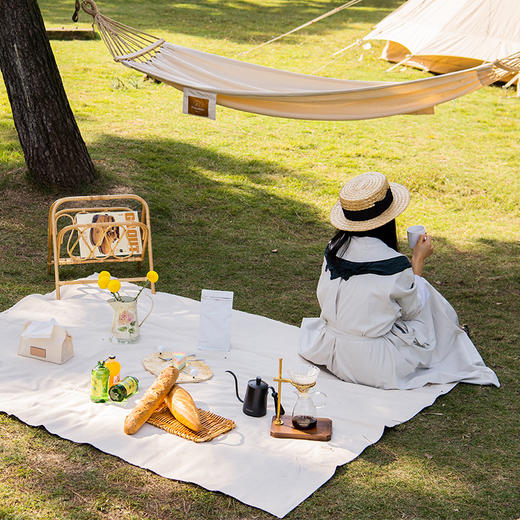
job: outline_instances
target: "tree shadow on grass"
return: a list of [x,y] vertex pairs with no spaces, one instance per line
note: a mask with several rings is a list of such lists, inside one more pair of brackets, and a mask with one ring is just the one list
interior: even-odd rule
[[[18,171],[3,178],[5,194],[0,214],[7,239],[3,250],[6,261],[14,251],[14,257],[30,264],[33,279],[23,286],[24,292],[32,283],[51,291],[52,285],[43,271],[38,276],[39,266],[45,265],[47,213],[51,202],[60,196],[112,192],[134,192],[144,197],[150,204],[155,262],[169,276],[161,278],[160,289],[194,298],[200,297],[200,288],[228,289],[230,284],[238,287],[236,304],[243,310],[258,313],[267,308],[269,317],[299,325],[302,315],[316,315],[319,310],[314,294],[325,245],[334,231],[312,204],[296,200],[277,187],[279,180],[297,181],[311,193],[319,188],[315,180],[308,181],[304,172],[296,172],[266,160],[240,158],[172,139],[126,139],[109,135],[89,147],[102,175],[98,184],[75,193],[69,192],[41,191],[28,184]],[[478,242],[471,252],[460,251],[445,240],[437,238],[435,256],[427,263],[426,276],[460,311],[459,300],[469,325],[478,324],[482,312],[491,320],[510,315],[513,310],[508,303],[494,302],[496,295],[509,294],[512,282],[518,285],[518,244],[490,240]],[[2,269],[8,286],[13,284],[6,277],[22,272],[20,262],[6,262]],[[4,308],[18,299],[4,294],[1,304]],[[78,268],[70,268],[68,274],[72,276],[90,274]],[[135,269],[133,265],[121,267],[121,276]],[[501,330],[501,323],[494,323],[486,331]]]
[[[43,271],[23,269],[20,263],[7,261],[14,257],[44,266],[46,261],[46,230],[48,208],[54,199],[67,195],[111,192],[140,194],[150,204],[155,265],[159,272],[169,273],[161,278],[160,289],[198,299],[202,288],[229,289],[231,284],[237,287],[235,303],[241,310],[257,311],[263,304],[270,316],[292,322],[299,321],[298,309],[305,289],[313,290],[321,262],[323,243],[331,232],[330,226],[319,221],[317,209],[312,205],[292,199],[276,188],[278,176],[297,178],[299,174],[268,161],[242,159],[171,139],[135,140],[106,136],[103,140],[90,146],[92,156],[112,157],[96,161],[102,173],[101,181],[87,190],[81,189],[79,193],[47,191],[43,192],[27,184],[26,179],[6,174],[4,178],[6,204],[0,210],[0,215],[6,235],[5,247],[0,255],[5,259],[3,273],[6,279],[25,273],[24,280],[39,287],[46,286],[46,292],[52,289]],[[292,292],[277,294],[278,280],[286,278],[287,264],[293,265],[292,274],[300,277]],[[84,276],[93,272],[98,266],[70,267],[62,269],[67,278]],[[0,304],[6,308],[23,295],[10,292],[16,285],[7,283],[8,291],[1,296]],[[112,267],[119,276],[135,275],[136,264]],[[307,311],[317,312],[314,301]],[[27,285],[22,285],[19,290],[27,292]]]
[[[516,465],[510,461],[515,449],[519,396],[518,341],[520,337],[517,297],[520,292],[519,243],[478,238],[470,250],[459,250],[448,239],[436,238],[436,253],[426,265],[425,277],[445,295],[471,329],[472,336],[486,362],[495,369],[504,387],[499,389],[461,385],[412,420],[386,432],[379,443],[367,449],[359,459],[337,470],[336,476],[287,517],[297,519],[304,517],[341,518],[512,518],[519,505],[514,488]],[[158,289],[197,298],[202,287],[235,290],[237,308],[295,324],[318,313],[315,291],[324,245],[333,231],[311,205],[293,200],[276,190],[275,174],[297,179],[298,174],[268,161],[249,161],[170,139],[132,140],[108,136],[91,147],[93,157],[112,156],[102,167],[103,181],[94,189],[113,192],[133,191],[143,196],[151,205],[153,241],[157,269],[163,276]],[[219,493],[206,492],[199,487],[167,480],[83,445],[77,445],[48,434],[43,428],[31,428],[2,415],[8,436],[3,439],[2,471],[10,490],[24,497],[23,513],[46,507],[74,518],[172,518],[272,518],[267,514],[246,506]],[[29,293],[51,291],[53,286],[52,276],[46,276],[46,216],[51,201],[65,193],[40,192],[20,177],[13,177],[2,193],[4,201],[0,209],[3,245],[0,255],[1,308],[5,308]],[[23,458],[15,453],[24,444]],[[70,276],[84,273],[71,269]],[[14,514],[4,507],[5,514]]]
[[[256,312],[263,307],[270,316],[299,324],[298,310],[305,288],[313,290],[320,265],[324,238],[330,234],[330,226],[318,220],[315,206],[292,199],[276,188],[280,178],[304,178],[304,174],[286,169],[269,160],[242,159],[171,139],[135,140],[106,136],[99,144],[101,150],[123,151],[129,165],[124,182],[148,201],[152,215],[154,254],[158,268],[170,273],[170,278],[161,285],[161,289],[198,299],[202,288],[229,290],[231,284],[235,286],[235,305],[242,310]],[[278,281],[286,276],[288,263],[300,278],[290,292],[278,291]],[[316,301],[307,310],[316,312]],[[307,254],[312,249],[316,254]]]
[[[103,14],[120,22],[146,32],[159,36],[162,31],[213,39],[224,39],[238,43],[260,43],[305,23],[340,5],[336,2],[322,0],[302,1],[286,0],[275,5],[242,0],[224,1],[212,1],[198,0],[190,2],[168,2],[164,1],[150,2],[108,0],[98,2],[98,7]],[[401,4],[399,0],[364,0],[361,4],[352,7],[304,30],[317,34],[322,34],[342,28],[349,24],[368,23],[374,25]],[[73,3],[68,0],[53,1],[39,1],[46,23],[57,25],[69,24],[73,10]],[[80,21],[90,23],[91,17],[81,10]],[[293,44],[299,40],[288,38],[284,40],[286,44]]]

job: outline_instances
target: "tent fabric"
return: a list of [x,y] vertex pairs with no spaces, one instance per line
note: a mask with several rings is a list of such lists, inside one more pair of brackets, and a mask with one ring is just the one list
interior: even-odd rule
[[388,41],[383,53],[383,58],[393,62],[400,62],[407,58],[406,64],[439,73],[445,73],[469,68],[510,55],[520,50],[520,8],[517,0],[409,0],[376,25],[374,30],[364,37],[365,40],[375,39]]
[[243,111],[278,117],[313,120],[360,120],[404,114],[417,114],[432,113],[435,105],[460,97],[496,81],[509,72],[504,69],[520,71],[520,53],[496,62],[484,64],[475,68],[441,76],[405,82],[354,81],[300,74],[261,66],[175,45],[117,22],[99,13],[94,0],[83,0],[82,6],[85,11],[93,16],[105,43],[116,61],[176,88],[184,92],[185,88],[216,96],[216,104]]

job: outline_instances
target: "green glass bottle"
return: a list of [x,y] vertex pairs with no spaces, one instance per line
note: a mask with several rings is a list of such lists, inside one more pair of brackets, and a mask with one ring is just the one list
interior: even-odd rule
[[113,401],[120,402],[125,400],[129,397],[134,394],[138,391],[138,379],[132,376],[127,376],[117,384],[110,387],[109,392],[110,399]]
[[105,366],[104,361],[98,361],[97,366],[92,370],[91,375],[91,392],[90,397],[91,401],[98,403],[105,402],[109,400],[108,391],[108,385],[109,381],[110,373],[109,369]]

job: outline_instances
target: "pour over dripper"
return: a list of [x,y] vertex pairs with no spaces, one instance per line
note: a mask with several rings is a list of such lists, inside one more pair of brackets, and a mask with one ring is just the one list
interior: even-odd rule
[[289,368],[288,373],[292,384],[300,391],[304,391],[308,390],[313,387],[316,383],[317,378],[319,373],[319,368],[313,365],[305,364],[300,364]]
[[[308,430],[316,427],[317,421],[317,415],[316,408],[324,405],[325,401],[326,395],[320,392],[310,392],[310,389],[314,387],[319,373],[319,368],[315,366],[302,364],[288,370],[290,382],[296,388],[298,396],[292,412],[292,423],[294,428],[302,430]],[[317,398],[319,402],[317,406],[312,398]]]

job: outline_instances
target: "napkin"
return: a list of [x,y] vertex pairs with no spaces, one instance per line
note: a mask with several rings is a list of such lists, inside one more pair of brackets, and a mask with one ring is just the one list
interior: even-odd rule
[[20,337],[29,338],[51,338],[56,322],[54,318],[47,321],[31,321],[22,333]]

